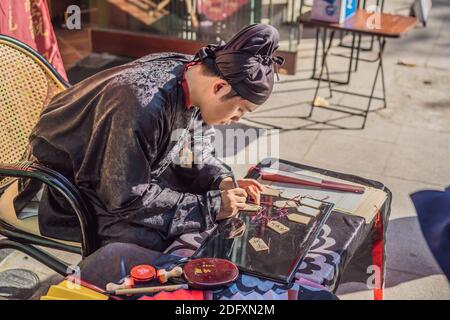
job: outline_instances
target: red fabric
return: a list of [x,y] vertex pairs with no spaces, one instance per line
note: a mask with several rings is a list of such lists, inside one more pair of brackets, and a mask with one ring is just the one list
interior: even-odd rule
[[0,33],[14,38],[23,42],[31,47],[41,54],[46,60],[50,62],[62,77],[67,80],[67,77],[59,50],[55,34],[51,23],[47,0],[0,0]]
[[190,98],[188,84],[185,78],[185,75],[183,74],[182,86],[185,98],[185,105],[186,109],[190,109]]
[[203,291],[197,290],[188,290],[182,289],[177,291],[169,292],[162,292],[155,295],[151,297],[149,296],[144,296],[138,299],[139,300],[205,300],[204,297]]
[[220,0],[203,0],[201,1],[197,1],[197,9],[199,13],[204,15],[210,20],[215,21],[213,22],[221,21],[225,20],[239,10],[243,6],[250,2],[250,0],[230,0],[226,1]]
[[190,69],[193,66],[199,63],[200,62],[194,61],[189,63],[185,65],[185,71],[183,75],[182,82],[182,86],[185,98],[185,105],[186,109],[190,109],[191,106],[190,101],[189,89],[187,81],[185,77],[185,75],[186,71]]
[[382,215],[380,211],[378,211],[374,227],[375,228],[376,236],[373,244],[372,251],[372,256],[373,264],[379,268],[380,272],[380,288],[373,288],[374,296],[374,300],[383,300],[383,286],[384,278],[383,280],[384,275],[383,262],[383,219]]

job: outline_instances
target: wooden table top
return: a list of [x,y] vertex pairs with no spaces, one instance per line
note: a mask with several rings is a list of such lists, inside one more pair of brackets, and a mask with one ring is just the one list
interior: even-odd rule
[[299,18],[299,22],[308,25],[323,27],[343,31],[347,31],[392,38],[397,38],[401,37],[416,26],[417,20],[415,17],[410,17],[384,13],[380,13],[380,28],[371,28],[368,23],[369,17],[375,13],[370,13],[362,9],[358,9],[353,17],[347,20],[342,24],[326,22],[312,19],[311,16],[311,11],[302,14]]

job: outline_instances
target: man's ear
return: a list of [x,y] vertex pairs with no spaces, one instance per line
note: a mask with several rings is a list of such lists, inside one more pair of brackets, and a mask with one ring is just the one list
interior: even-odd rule
[[224,80],[219,78],[218,80],[214,82],[213,86],[213,90],[214,94],[218,94],[219,96],[223,96],[230,92],[231,88],[227,81]]

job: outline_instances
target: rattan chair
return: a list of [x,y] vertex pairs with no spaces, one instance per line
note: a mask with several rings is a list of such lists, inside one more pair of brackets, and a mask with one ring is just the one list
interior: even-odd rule
[[[67,275],[72,272],[67,264],[43,250],[39,249],[36,245],[79,254],[83,257],[87,256],[97,249],[96,228],[94,217],[90,214],[89,205],[83,198],[82,194],[61,174],[40,164],[27,161],[22,161],[28,144],[28,137],[36,123],[43,108],[51,99],[54,95],[70,87],[47,61],[32,48],[8,36],[0,35],[0,213],[0,234],[6,238],[0,240],[0,249],[11,248],[24,252],[62,275]],[[36,179],[60,192],[70,205],[77,216],[80,224],[81,243],[63,241],[42,236],[39,231],[37,216],[24,219],[18,219],[13,205],[13,199],[18,193],[18,178],[29,178]]]

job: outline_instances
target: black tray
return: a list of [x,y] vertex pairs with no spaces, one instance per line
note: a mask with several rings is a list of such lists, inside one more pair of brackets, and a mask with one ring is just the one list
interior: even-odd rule
[[[290,221],[285,217],[276,220],[289,227],[290,231],[281,235],[257,222],[251,221],[252,213],[241,212],[239,218],[245,222],[246,226],[245,232],[239,237],[232,239],[227,239],[226,235],[221,228],[216,228],[200,248],[196,251],[193,257],[197,258],[202,257],[210,257],[227,259],[235,263],[242,272],[246,273],[285,284],[290,283],[299,265],[313,243],[325,222],[331,213],[334,204],[328,202],[322,201],[321,213],[311,219],[307,225],[295,223]],[[270,247],[270,251],[255,251],[249,243],[249,239],[255,236],[262,238]],[[289,208],[289,213],[298,213],[296,208]],[[254,172],[250,172],[247,177],[257,178]],[[271,197],[274,201],[287,199],[281,198]],[[272,214],[276,209],[270,208]],[[264,201],[264,197],[270,196],[263,196],[261,200]]]

